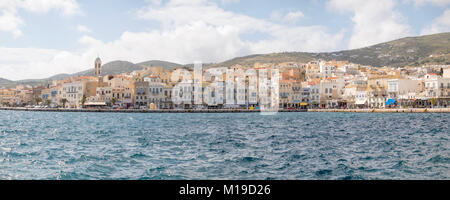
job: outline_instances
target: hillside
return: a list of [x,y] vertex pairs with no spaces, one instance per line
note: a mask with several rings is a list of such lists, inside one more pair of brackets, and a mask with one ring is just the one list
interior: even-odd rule
[[348,60],[352,62],[364,65],[381,66],[392,66],[396,67],[408,65],[413,66],[420,66],[424,64],[450,64],[450,33],[442,33],[438,34],[415,37],[409,37],[396,40],[389,42],[379,44],[364,48],[346,51],[342,51],[333,53],[322,53],[316,56],[319,58],[330,60],[330,59],[343,60]]
[[157,66],[162,67],[166,69],[174,69],[178,67],[183,67],[183,65],[175,63],[164,61],[154,60],[152,60],[150,61],[143,62],[135,64],[141,67],[152,67]]
[[242,57],[234,58],[234,59],[212,65],[212,67],[216,67],[220,66],[225,67],[229,67],[236,64],[247,66],[253,66],[254,63],[271,63],[294,62],[307,62],[313,60],[314,60],[313,53],[295,52],[289,53],[287,52],[285,53],[260,54],[253,55]]
[[358,49],[324,53],[291,52],[253,55],[237,58],[217,64],[213,66],[231,66],[235,64],[246,65],[250,66],[257,62],[264,63],[301,62],[306,62],[317,59],[330,60],[346,60],[357,64],[366,65],[370,65],[378,67],[385,66],[392,66],[396,67],[408,65],[413,66],[420,66],[426,64],[450,64],[450,32],[430,35],[404,38],[363,48]]
[[[102,75],[115,74],[117,74],[129,72],[142,69],[142,67],[127,61],[114,61],[104,64],[102,67]],[[90,76],[94,75],[94,68],[87,70],[72,74],[72,76]]]
[[[144,68],[144,67],[161,66],[168,69],[173,69],[177,67],[181,67],[184,65],[169,62],[153,60],[154,61],[149,61],[135,64],[127,61],[115,61],[107,63],[102,66],[102,75],[118,74],[123,73],[128,73],[136,70],[140,70]],[[14,81],[9,80],[0,78],[0,87],[12,87],[23,84],[26,85],[31,85],[48,84],[55,80],[61,80],[68,77],[73,76],[90,76],[94,74],[94,70],[92,69],[83,71],[72,74],[60,74],[44,79],[29,79]]]
[[[423,36],[404,38],[359,49],[348,50],[335,52],[318,53],[296,52],[289,52],[265,54],[258,54],[235,58],[224,62],[213,64],[204,64],[204,67],[218,67],[216,66],[228,67],[237,64],[251,66],[255,63],[273,63],[275,64],[285,62],[306,62],[317,59],[330,60],[347,60],[354,63],[364,65],[370,65],[378,67],[385,66],[391,66],[398,67],[407,65],[412,66],[420,66],[426,64],[439,64],[450,65],[450,32]],[[127,61],[113,61],[102,66],[102,75],[123,73],[141,69],[145,67],[160,66],[167,69],[172,69],[185,66],[192,67],[193,64],[184,65],[175,63],[157,60],[152,60],[135,64]],[[84,76],[93,75],[94,71],[92,69],[72,74],[61,74],[50,77],[46,79],[33,79],[17,81],[12,81],[0,78],[0,87],[11,87],[20,84],[26,84],[33,85],[52,82],[50,81],[62,79],[71,76]]]
[[9,87],[15,85],[15,82],[13,81],[2,78],[0,78],[0,88],[3,87]]

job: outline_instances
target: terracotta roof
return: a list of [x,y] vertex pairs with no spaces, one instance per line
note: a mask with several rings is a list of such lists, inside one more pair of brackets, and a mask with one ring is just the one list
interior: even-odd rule
[[77,79],[89,79],[93,77],[91,76],[79,76],[81,77],[77,77]]

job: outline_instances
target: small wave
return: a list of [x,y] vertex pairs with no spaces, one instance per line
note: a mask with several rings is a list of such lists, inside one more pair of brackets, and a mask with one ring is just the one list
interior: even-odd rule
[[333,171],[329,169],[321,169],[323,170],[319,170],[315,172],[315,175],[318,176],[327,176],[332,175],[332,173]]
[[255,162],[259,160],[259,158],[253,157],[243,157],[241,160],[241,161],[246,162]]
[[375,159],[371,156],[367,156],[365,157],[359,159],[361,160],[371,160]]
[[391,167],[394,169],[400,169],[405,167],[405,162],[402,160],[398,161],[394,166]]
[[147,155],[141,152],[137,153],[136,153],[130,156],[132,158],[138,158],[149,157]]
[[439,163],[450,164],[450,158],[446,157],[442,157],[441,155],[436,155],[438,156],[435,156],[429,159],[427,162],[435,163]]
[[295,155],[291,155],[289,160],[291,161],[295,161],[302,160],[306,159],[307,156],[305,155],[293,154]]
[[347,175],[347,176],[342,177],[338,177],[337,180],[364,180],[364,178],[360,176]]
[[91,179],[94,177],[90,177],[88,174],[73,172],[69,172],[61,171],[59,172],[58,172],[54,178],[57,180],[84,180]]

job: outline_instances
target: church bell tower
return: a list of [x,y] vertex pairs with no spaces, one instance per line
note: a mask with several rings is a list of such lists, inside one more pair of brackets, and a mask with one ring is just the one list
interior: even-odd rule
[[101,76],[102,68],[101,70],[102,64],[101,60],[98,56],[96,60],[95,59],[95,64],[94,75],[97,76]]

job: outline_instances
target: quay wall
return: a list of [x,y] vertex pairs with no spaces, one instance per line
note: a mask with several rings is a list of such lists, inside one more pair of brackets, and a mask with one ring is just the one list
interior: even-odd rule
[[[74,109],[52,108],[32,108],[10,107],[0,108],[0,110],[32,111],[53,112],[106,112],[129,113],[253,113],[260,112],[260,110],[236,109],[195,109],[173,110],[153,110],[131,109],[124,109],[120,110],[116,109]],[[450,113],[450,108],[407,108],[403,109],[303,109],[289,110],[281,109],[277,112],[347,112],[370,113]]]
[[395,109],[389,108],[391,109],[308,109],[308,112],[348,112],[377,113],[428,113],[450,113],[450,108],[411,108],[399,109]]
[[[29,108],[9,107],[7,108],[0,108],[0,110],[5,110],[28,111],[51,112],[105,112],[128,113],[257,113],[261,111],[259,110],[237,109],[182,109],[178,110],[172,109],[150,110],[136,109],[120,109],[122,110],[114,109],[75,109],[53,108]],[[302,110],[299,109],[295,110],[278,110],[278,112],[307,112],[306,108]]]

